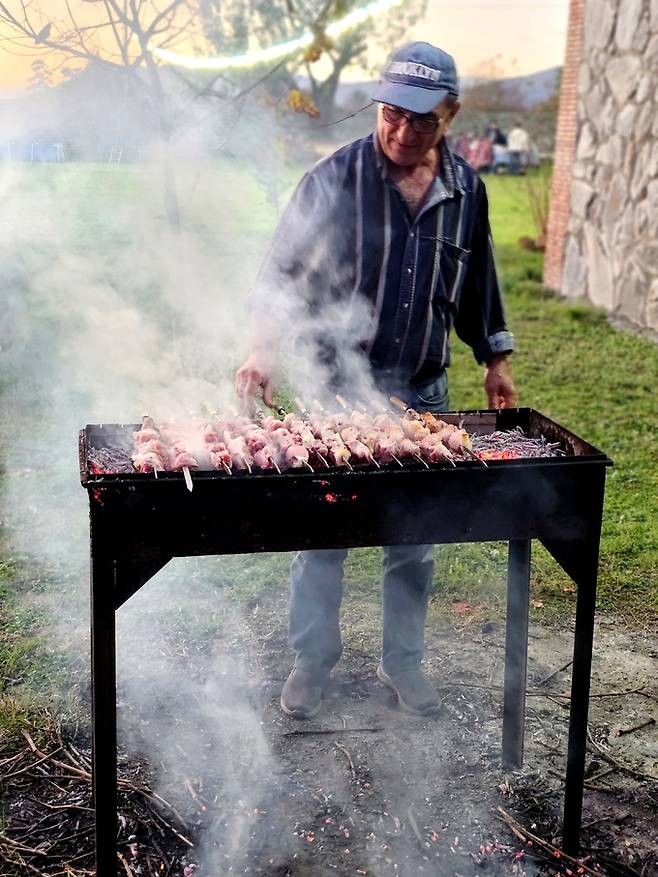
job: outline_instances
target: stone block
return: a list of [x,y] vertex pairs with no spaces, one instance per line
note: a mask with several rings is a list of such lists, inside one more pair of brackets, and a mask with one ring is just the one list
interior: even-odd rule
[[578,180],[573,180],[571,190],[571,212],[578,218],[583,218],[586,216],[587,208],[594,194],[594,189],[586,183]]
[[642,12],[643,0],[624,0],[619,5],[615,33],[615,42],[618,49],[622,51],[626,51],[630,49],[632,45],[634,36],[639,23]]
[[653,216],[655,221],[658,216],[658,180],[655,179],[650,181],[647,187],[647,194],[646,203],[650,212]]
[[[639,202],[635,207],[634,214],[634,233],[635,239],[640,239],[649,229],[652,215],[648,197]],[[653,216],[657,214],[654,211]]]
[[599,82],[592,87],[588,92],[583,93],[583,102],[586,118],[598,127],[603,114],[606,98],[606,90],[603,84]]
[[579,298],[583,296],[585,292],[586,272],[585,262],[577,239],[572,235],[568,237],[566,246],[562,285],[562,293],[566,296],[572,298]]
[[622,163],[624,153],[623,146],[623,142],[618,135],[614,135],[605,142],[601,144],[596,154],[596,161],[603,164],[616,167],[620,167]]
[[647,73],[640,79],[635,96],[635,100],[637,104],[643,104],[652,93],[652,88],[655,89],[658,85],[658,83],[653,86],[651,78]]
[[[616,117],[615,129],[618,134],[625,138],[629,138],[633,132],[637,111],[637,107],[632,104],[627,104]],[[640,84],[649,78],[644,77]]]
[[645,51],[644,60],[647,71],[655,71],[657,68],[656,63],[658,60],[658,34],[653,36],[649,42]]
[[636,202],[644,196],[646,187],[651,177],[649,171],[651,152],[651,141],[646,141],[638,153],[633,175],[630,181],[630,195],[632,200]]
[[601,194],[604,205],[603,221],[604,225],[608,230],[612,229],[619,220],[626,205],[628,194],[628,184],[622,173],[616,173],[613,178],[607,190]]
[[586,7],[584,27],[584,56],[593,48],[605,48],[610,40],[615,22],[615,10],[613,5],[605,0],[597,0],[599,1],[586,3]]
[[596,137],[594,129],[590,123],[583,124],[579,133],[576,155],[577,159],[582,160],[593,158],[596,151]]
[[637,88],[642,69],[642,63],[639,58],[631,55],[620,56],[610,59],[606,69],[605,76],[618,105],[622,106],[633,94]]
[[589,66],[587,61],[582,61],[579,68],[578,85],[578,95],[585,95],[589,92],[591,81]]
[[[658,133],[658,127],[656,123],[658,116],[652,105],[647,101],[640,107],[635,126],[635,141],[639,144],[646,140],[651,132],[655,137]],[[654,129],[652,132],[652,124]]]
[[615,312],[636,325],[641,326],[646,326],[646,315],[648,291],[648,284],[646,279],[631,262],[626,268],[623,274],[619,279],[615,296],[616,300]]
[[631,46],[632,51],[642,54],[647,46],[651,33],[648,15],[643,15],[640,20],[634,34]]
[[609,255],[599,234],[590,224],[585,224],[584,229],[584,247],[587,281],[587,297],[596,305],[611,311],[614,305],[613,284],[611,266]]

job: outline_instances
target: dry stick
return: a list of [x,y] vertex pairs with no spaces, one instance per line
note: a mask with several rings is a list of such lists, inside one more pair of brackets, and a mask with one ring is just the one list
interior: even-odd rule
[[334,729],[298,730],[286,732],[281,736],[324,735],[363,732],[379,732],[383,730],[383,727],[364,727],[346,728]]
[[565,860],[571,863],[578,868],[582,868],[584,872],[597,877],[606,877],[600,871],[590,868],[581,861],[568,855],[558,848],[538,836],[533,834],[526,829],[506,811],[501,806],[497,806],[497,811],[501,816],[503,820],[517,837],[524,842],[530,840],[537,846],[545,852],[550,854],[552,860]]
[[19,860],[18,862],[8,856],[4,850],[3,851],[0,845],[0,855],[8,864],[15,866],[19,865],[19,866],[27,869],[39,877],[45,877],[44,873],[34,866],[26,861],[19,855]]
[[[15,777],[28,771],[47,760],[52,756],[49,755],[45,755],[37,761],[29,764],[19,770],[6,774],[2,774],[2,779],[5,780]],[[53,754],[59,751],[63,747],[59,747]]]
[[410,806],[407,811],[408,818],[410,826],[421,847],[425,850],[425,842],[422,836],[415,818]]
[[615,736],[620,737],[634,732],[642,729],[649,726],[656,724],[655,718],[651,717],[642,722],[630,728],[625,729],[621,728],[616,731]]
[[[141,795],[148,801],[154,801],[160,803],[174,815],[182,827],[188,829],[187,824],[175,807],[155,792],[137,786],[126,779],[118,778],[118,786]],[[92,777],[90,772],[75,768],[50,756],[45,756],[52,764],[64,770],[73,771],[73,776],[65,774],[61,778],[68,779],[82,779],[91,783]],[[40,756],[44,755],[36,746],[27,731],[23,729],[22,733],[34,753]],[[192,847],[192,842],[178,834],[187,843]],[[173,827],[165,823],[175,833]]]
[[121,852],[117,851],[117,856],[121,862],[125,870],[128,877],[135,877],[134,873],[127,861]]
[[573,658],[565,664],[559,668],[555,670],[547,676],[540,680],[537,684],[538,688],[539,687],[543,686],[557,675],[570,667],[573,663]]
[[344,754],[347,759],[353,779],[356,779],[356,772],[352,758],[347,748],[338,742],[334,742],[334,747],[339,750]]
[[606,752],[593,738],[590,727],[587,728],[587,734],[590,745],[600,754],[602,758],[622,771],[638,779],[642,780],[649,779],[655,782],[658,781],[658,777],[653,775],[636,771],[622,763]]

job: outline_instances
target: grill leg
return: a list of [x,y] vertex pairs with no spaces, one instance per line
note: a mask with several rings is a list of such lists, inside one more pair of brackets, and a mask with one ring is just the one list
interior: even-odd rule
[[514,540],[509,542],[507,598],[505,666],[502,748],[503,765],[507,768],[521,768],[523,758],[527,663],[531,540]]
[[574,655],[571,690],[571,704],[564,807],[563,848],[568,855],[577,856],[579,852],[587,738],[587,726],[595,610],[597,557],[598,547],[595,547],[593,563],[593,574],[580,581],[578,589],[574,646]]
[[117,745],[116,722],[116,662],[114,588],[113,562],[107,557],[94,557],[95,552],[92,547],[91,576],[91,682],[92,704],[92,763],[95,822],[96,877],[116,877],[117,811]]

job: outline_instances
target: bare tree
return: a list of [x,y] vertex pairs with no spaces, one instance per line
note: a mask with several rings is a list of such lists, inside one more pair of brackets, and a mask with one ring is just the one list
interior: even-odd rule
[[[220,3],[204,0],[202,8],[206,37],[218,52],[244,51],[251,36],[260,46],[281,42],[310,31],[314,37],[312,43],[302,52],[290,56],[269,81],[272,87],[296,92],[298,88],[296,76],[302,72],[308,80],[310,101],[304,101],[298,107],[326,123],[335,110],[336,94],[343,71],[357,63],[368,70],[367,50],[373,46],[393,46],[403,41],[409,28],[424,12],[428,0],[407,0],[391,14],[384,13],[379,21],[371,19],[334,38],[330,37],[331,25],[362,4],[359,0],[259,0],[246,9],[247,4]],[[316,64],[321,58],[325,63],[321,66]]]
[[37,0],[0,0],[0,21],[5,27],[4,46],[17,53],[34,55],[41,81],[49,80],[54,70],[71,70],[65,66],[75,59],[82,65],[97,64],[129,74],[138,81],[140,90],[146,89],[153,109],[155,132],[161,146],[166,212],[172,228],[179,226],[179,210],[175,181],[168,148],[174,127],[172,107],[162,80],[161,70],[152,52],[152,46],[167,47],[189,38],[193,33],[199,19],[199,9],[203,0],[89,0],[76,8],[67,0],[49,0],[43,5]]

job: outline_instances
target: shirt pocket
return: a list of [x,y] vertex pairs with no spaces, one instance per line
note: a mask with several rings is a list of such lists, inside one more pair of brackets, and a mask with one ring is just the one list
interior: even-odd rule
[[435,308],[440,308],[454,315],[457,309],[460,293],[472,251],[459,246],[447,238],[426,236],[426,243],[434,242],[434,261],[432,273],[434,284],[431,294]]

